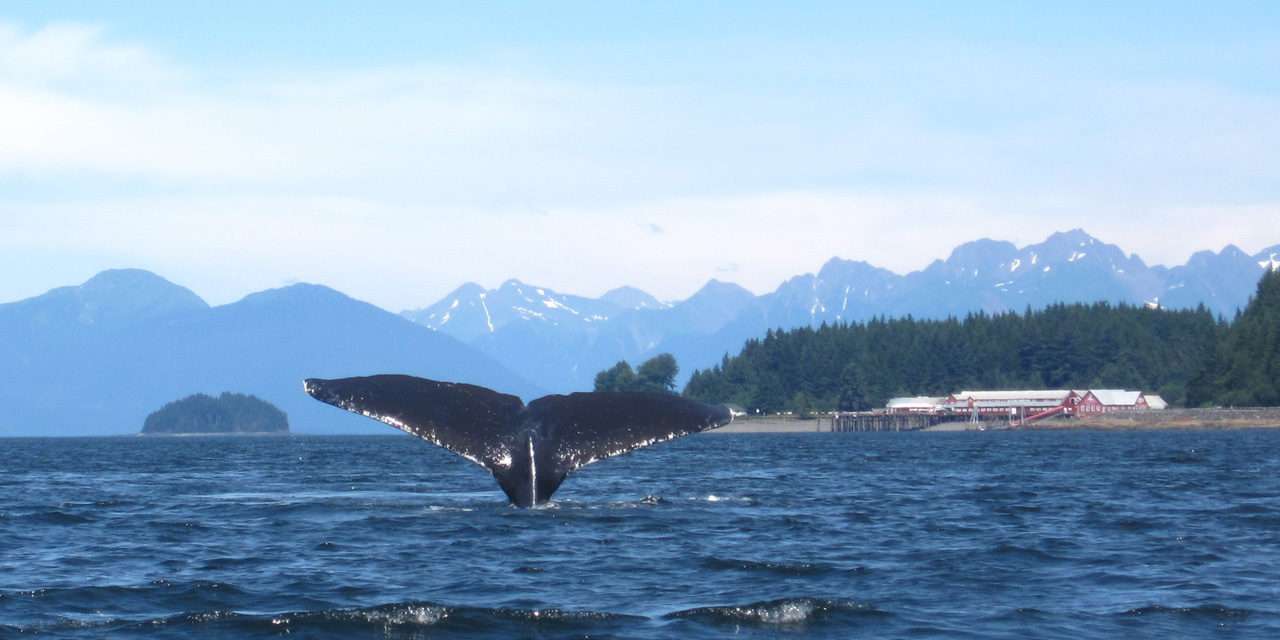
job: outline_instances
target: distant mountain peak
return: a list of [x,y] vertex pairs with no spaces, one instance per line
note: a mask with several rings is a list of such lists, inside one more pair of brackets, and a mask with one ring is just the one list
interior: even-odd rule
[[637,288],[629,286],[622,286],[608,291],[600,296],[600,300],[604,301],[626,310],[655,309],[668,308],[669,304],[661,302],[651,295]]
[[466,282],[458,287],[446,297],[461,297],[483,295],[486,293],[486,289],[480,284],[473,282]]
[[205,308],[209,305],[190,290],[147,270],[131,268],[105,270],[96,274],[74,289],[81,298],[88,303],[114,305],[141,306],[160,305],[176,307]]
[[1228,244],[1220,251],[1218,255],[1234,258],[1245,257],[1250,257],[1244,251],[1234,244]]
[[632,313],[652,296],[632,287],[619,287],[595,299],[571,296],[511,279],[497,289],[462,288],[424,310],[403,314],[411,320],[471,343],[529,379],[561,392],[589,388],[593,373],[624,358],[633,362],[664,351],[673,353],[686,371],[709,365],[768,329],[863,321],[878,317],[944,318],[979,311],[994,313],[1064,303],[1105,301],[1136,304],[1156,298],[1168,309],[1193,308],[1202,303],[1216,313],[1228,315],[1248,300],[1263,269],[1280,270],[1280,244],[1248,257],[1233,247],[1199,253],[1179,267],[1147,266],[1139,257],[1077,228],[1050,234],[1042,241],[1021,246],[987,237],[958,245],[945,260],[935,260],[925,269],[901,275],[865,262],[832,257],[816,272],[790,277],[773,291],[759,296],[736,284],[712,278],[685,300],[643,313]]
[[1052,233],[1042,244],[1052,246],[1066,244],[1073,244],[1076,246],[1087,246],[1100,243],[1098,239],[1091,235],[1081,228],[1075,228],[1066,231],[1056,232]]
[[720,295],[727,294],[734,295],[744,293],[751,295],[755,295],[746,289],[738,284],[711,278],[689,298],[691,299],[711,295]]
[[994,240],[985,238],[964,243],[956,247],[945,261],[932,263],[929,269],[936,271],[940,270],[947,271],[950,278],[976,278],[988,275],[1016,259],[1019,251],[1011,242]]
[[79,287],[83,290],[96,290],[126,286],[179,287],[164,278],[148,270],[137,268],[117,268],[104,270],[96,274],[87,280]]
[[348,297],[344,294],[326,285],[306,282],[298,282],[275,288],[268,289],[250,294],[246,299],[258,297],[301,297],[324,296],[337,296]]
[[77,286],[58,287],[39,296],[0,306],[22,314],[30,320],[32,327],[60,327],[65,330],[70,327],[116,328],[140,321],[207,309],[207,303],[193,292],[146,270],[138,269],[111,269],[99,273]]
[[569,326],[589,325],[605,321],[623,308],[612,302],[559,293],[549,288],[529,284],[514,278],[505,281],[496,289],[487,290],[476,284],[464,285],[428,307],[400,312],[401,316],[431,329],[447,333],[458,339],[467,341],[495,334],[505,327],[517,323],[526,327],[539,326],[557,328]]
[[1258,259],[1250,256],[1234,244],[1228,244],[1216,253],[1211,250],[1203,250],[1193,253],[1188,259],[1186,265],[1204,268],[1214,265],[1218,265],[1238,263],[1246,263]]
[[1096,242],[1096,238],[1080,227],[1075,228],[1062,232],[1058,232],[1058,235],[1062,235],[1074,239],[1084,241],[1088,241],[1092,240]]
[[255,305],[266,305],[285,304],[294,306],[323,305],[338,301],[351,301],[358,302],[346,294],[327,286],[319,284],[302,282],[256,292],[245,296],[240,302],[250,306]]
[[[296,424],[312,430],[344,430],[368,428],[321,407],[300,391],[301,380],[310,376],[333,377],[392,372],[478,384],[528,396],[542,393],[477,350],[322,285],[298,284],[252,294],[235,303],[209,308],[155,306],[192,293],[146,273],[125,271],[102,274],[83,286],[62,287],[36,298],[0,306],[0,337],[0,357],[0,369],[7,381],[0,391],[0,435],[63,435],[135,432],[147,413],[166,402],[198,392],[235,388],[278,404]],[[127,285],[145,285],[170,297],[136,297]]]
[[823,264],[817,275],[819,279],[829,279],[833,277],[847,277],[851,275],[866,276],[893,276],[892,272],[874,265],[862,260],[851,260],[834,257]]

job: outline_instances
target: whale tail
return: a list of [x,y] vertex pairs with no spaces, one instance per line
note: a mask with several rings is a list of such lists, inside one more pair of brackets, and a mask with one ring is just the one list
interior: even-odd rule
[[337,379],[306,379],[303,389],[317,400],[388,424],[455,453],[489,470],[512,503],[523,508],[548,501],[569,473],[588,464],[657,443],[728,424],[733,418],[727,409],[664,393],[595,392],[544,396],[525,405],[519,398],[474,385],[435,381],[403,375],[380,375]]

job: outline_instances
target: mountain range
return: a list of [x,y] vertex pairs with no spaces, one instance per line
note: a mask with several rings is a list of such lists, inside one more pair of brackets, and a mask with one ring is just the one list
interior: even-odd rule
[[543,392],[478,351],[442,333],[431,331],[388,312],[322,286],[303,284],[260,292],[228,305],[211,307],[194,293],[147,271],[127,269],[102,272],[79,286],[62,287],[30,299],[0,305],[0,435],[95,435],[137,433],[147,415],[166,403],[196,393],[240,392],[253,394],[284,409],[296,431],[316,433],[389,433],[387,428],[316,402],[303,393],[302,380],[307,377],[338,377],[393,372],[482,384],[529,398]]
[[681,385],[694,369],[708,367],[770,329],[906,315],[926,318],[1042,307],[1055,302],[1110,301],[1184,308],[1201,305],[1227,317],[1245,305],[1263,270],[1280,270],[1280,244],[1251,256],[1233,246],[1195,254],[1184,266],[1152,266],[1077,229],[1023,248],[990,239],[966,243],[924,269],[902,275],[859,261],[832,258],[816,273],[792,277],[771,293],[758,296],[735,284],[712,280],[686,300],[665,303],[638,289],[622,286],[597,298],[570,295],[510,279],[494,290],[468,283],[428,307],[394,314],[321,285],[301,284],[255,293],[229,305],[211,306],[190,290],[149,272],[135,269],[106,270],[78,286],[61,287],[32,298],[0,305],[0,435],[90,435],[136,433],[148,413],[170,401],[196,393],[249,392],[284,409],[295,431],[317,433],[386,433],[383,427],[312,401],[302,392],[301,379],[395,372],[482,385],[531,399],[545,393],[590,389],[596,373],[625,358],[634,364],[657,353],[672,352],[682,369]]
[[1280,244],[1251,255],[1234,246],[1194,254],[1184,266],[1148,266],[1142,259],[1079,229],[1051,234],[1045,241],[1020,248],[1009,242],[984,239],[959,245],[946,260],[936,260],[922,270],[900,275],[864,262],[832,258],[818,272],[792,277],[772,292],[757,296],[738,286],[712,280],[687,300],[668,304],[634,288],[616,289],[596,299],[571,295],[510,279],[494,290],[469,282],[427,307],[402,312],[403,317],[468,343],[513,371],[553,391],[590,389],[595,373],[623,359],[635,362],[665,351],[674,354],[682,369],[681,383],[694,369],[708,367],[770,329],[866,320],[880,316],[949,317],[977,311],[992,312],[1038,308],[1057,302],[1151,303],[1170,308],[1193,308],[1202,304],[1216,314],[1229,317],[1245,305],[1264,269],[1280,269]]

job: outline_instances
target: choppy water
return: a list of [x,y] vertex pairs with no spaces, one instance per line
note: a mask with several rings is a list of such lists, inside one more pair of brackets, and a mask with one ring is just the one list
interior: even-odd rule
[[567,479],[550,508],[511,509],[486,471],[409,437],[0,440],[0,637],[35,632],[57,637],[437,637],[773,637],[777,635],[971,638],[1280,637],[1280,430],[1219,432],[700,435],[594,465]]

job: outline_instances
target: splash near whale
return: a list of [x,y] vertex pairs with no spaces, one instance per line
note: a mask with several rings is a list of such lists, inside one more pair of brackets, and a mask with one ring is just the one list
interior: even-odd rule
[[647,446],[728,424],[733,418],[726,407],[708,405],[671,394],[640,392],[598,392],[543,396],[525,405],[519,398],[474,385],[435,381],[404,375],[379,375],[336,379],[306,379],[303,389],[316,400],[374,419],[421,438],[489,469],[512,504],[523,508],[547,502],[569,473],[588,464]]

